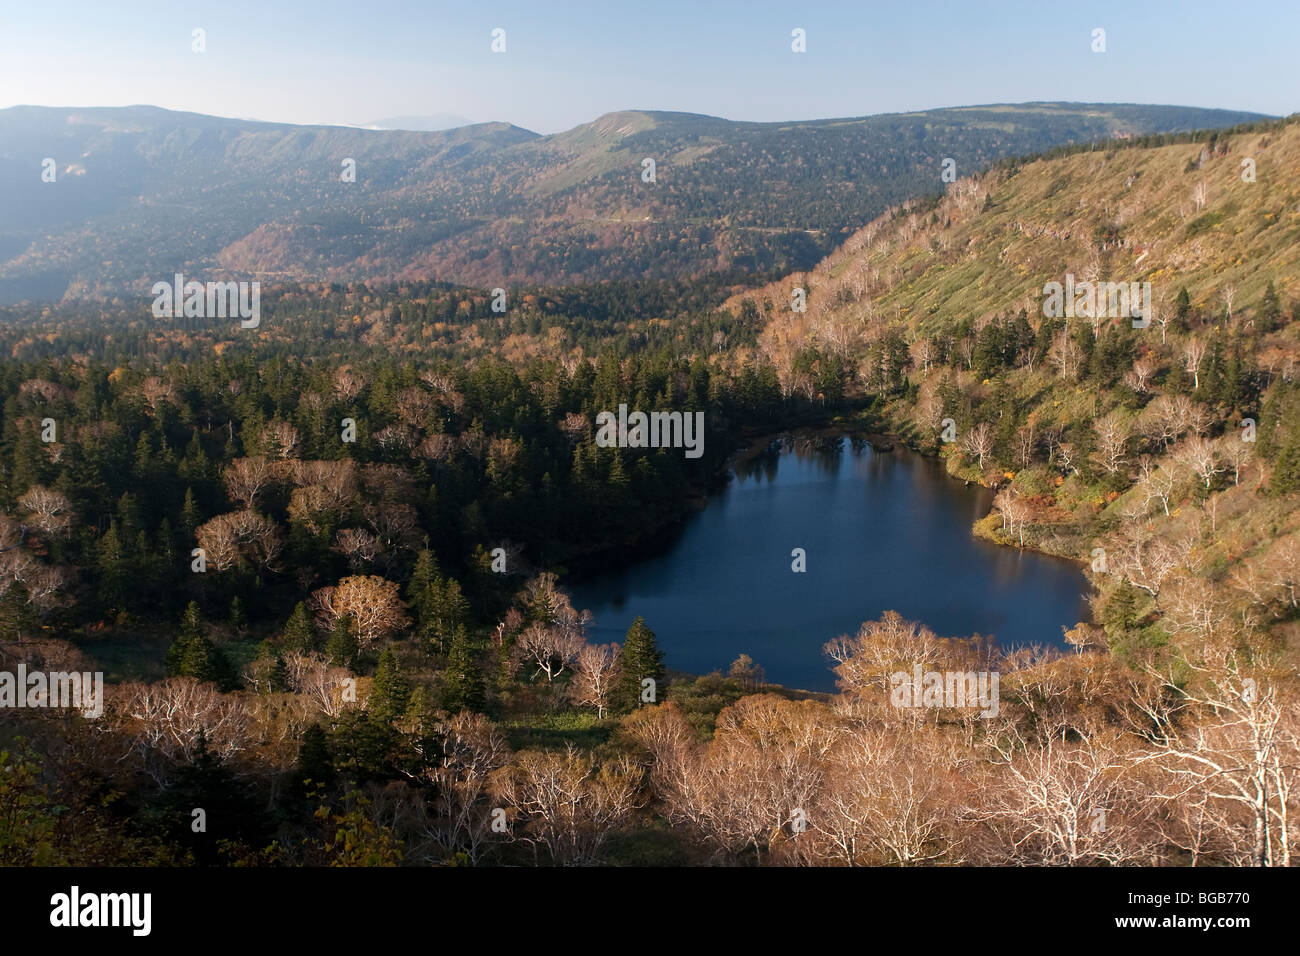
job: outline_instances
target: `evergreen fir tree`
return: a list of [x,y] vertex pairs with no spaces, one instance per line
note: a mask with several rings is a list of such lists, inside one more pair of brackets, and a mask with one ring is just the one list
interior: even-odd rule
[[319,723],[313,723],[303,732],[301,745],[294,772],[294,780],[304,796],[308,789],[318,786],[328,786],[335,778],[335,771],[331,752],[326,734]]
[[344,615],[335,623],[325,649],[326,656],[336,665],[351,668],[355,666],[359,651],[359,646],[353,627],[353,618],[349,615]]
[[1177,331],[1185,332],[1189,330],[1190,326],[1191,306],[1189,293],[1185,287],[1181,287],[1175,302],[1175,319],[1172,323]]
[[190,602],[183,613],[178,636],[168,650],[164,661],[169,675],[190,677],[202,682],[213,682],[225,689],[231,689],[236,682],[235,670],[222,650],[209,639],[204,632],[201,612],[196,602]]
[[319,636],[305,602],[298,601],[281,634],[279,643],[283,650],[289,652],[308,653],[318,649]]
[[482,712],[486,705],[486,693],[484,679],[475,657],[474,651],[464,625],[457,628],[450,645],[448,665],[444,676],[443,701],[445,709],[454,713],[463,710]]
[[128,598],[131,575],[128,555],[119,534],[116,519],[110,521],[109,527],[98,543],[96,555],[100,573],[98,597],[107,612],[116,613],[123,610]]
[[201,610],[196,602],[191,601],[182,612],[178,634],[168,649],[165,656],[165,664],[168,674],[172,676],[184,676],[187,658],[191,648],[195,643],[204,639],[203,623]]
[[411,692],[410,683],[392,650],[385,650],[380,656],[374,676],[369,704],[369,708],[377,718],[390,722],[404,714],[409,703]]
[[1281,319],[1281,306],[1279,297],[1271,278],[1267,284],[1258,312],[1256,327],[1260,332],[1272,332],[1279,326]]
[[178,674],[203,682],[212,682],[223,686],[227,683],[228,669],[224,654],[206,637],[201,636],[186,642],[180,660]]
[[204,629],[202,612],[197,602],[191,600],[182,613],[178,637],[188,639],[202,637],[205,633]]
[[1300,490],[1300,443],[1291,438],[1281,449],[1276,460],[1269,487],[1270,492],[1275,495],[1289,494]]
[[268,682],[270,689],[274,692],[284,692],[288,690],[289,678],[288,668],[282,656],[276,652],[271,668],[268,673]]
[[612,702],[615,707],[625,712],[631,711],[642,704],[643,680],[650,679],[655,681],[656,702],[662,699],[664,674],[663,658],[654,634],[639,615],[632,624],[626,634],[620,658],[621,670],[612,694]]
[[1133,630],[1140,624],[1137,616],[1138,594],[1135,588],[1126,580],[1122,580],[1120,584],[1112,591],[1107,600],[1101,618],[1105,631],[1112,640],[1122,640],[1128,632]]
[[429,736],[438,723],[437,701],[425,685],[421,684],[412,690],[406,710],[403,716],[405,722],[415,728],[416,735],[425,741],[424,753],[428,754],[433,752],[429,744],[433,742]]
[[441,654],[446,651],[457,629],[466,625],[469,618],[469,605],[462,593],[460,585],[454,578],[436,578],[427,588],[422,603],[422,618],[419,623],[418,635],[433,650]]
[[439,578],[439,571],[436,559],[432,551],[426,548],[420,551],[418,555],[406,588],[406,599],[417,612],[423,612],[423,602],[426,598],[427,589]]
[[180,516],[180,526],[187,540],[192,540],[198,526],[204,522],[191,487],[187,487]]

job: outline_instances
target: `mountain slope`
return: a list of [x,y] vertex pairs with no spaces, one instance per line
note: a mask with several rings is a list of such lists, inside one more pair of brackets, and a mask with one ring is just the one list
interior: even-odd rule
[[[1227,312],[1226,291],[1233,290],[1237,305],[1257,301],[1270,280],[1280,293],[1300,294],[1300,122],[1283,122],[1232,135],[1214,135],[1152,148],[1117,146],[999,165],[984,175],[957,181],[939,202],[907,203],[868,225],[809,272],[796,274],[731,302],[733,309],[750,297],[770,319],[768,341],[831,341],[840,335],[835,326],[857,326],[869,335],[872,328],[897,322],[915,339],[1017,310],[1041,317],[1044,284],[1072,274],[1079,278],[1152,283],[1157,325],[1173,310],[1179,289],[1186,287],[1196,307]],[[790,290],[798,285],[806,290],[807,312],[797,313],[790,309]],[[1254,163],[1254,182],[1244,181],[1246,159]]]
[[[775,271],[807,267],[889,205],[939,188],[940,162],[951,156],[960,174],[998,159],[1077,142],[1238,123],[1254,115],[1222,111],[1128,105],[1022,104],[795,123],[742,123],[692,114],[636,111],[614,113],[564,133],[543,137],[507,124],[481,124],[437,133],[255,123],[138,107],[107,109],[14,108],[0,112],[0,301],[139,292],[153,281],[178,271],[311,279],[428,278],[482,285],[698,275],[717,270]],[[44,183],[39,172],[46,157],[55,161],[58,180]],[[356,182],[341,181],[345,159],[356,160]],[[642,178],[646,158],[655,160],[654,182]]]
[[[767,322],[758,341],[786,392],[830,401],[871,397],[870,424],[942,456],[951,474],[998,488],[994,511],[975,530],[1006,545],[1037,548],[1088,564],[1098,589],[1096,631],[1086,624],[1075,637],[1133,654],[1194,631],[1221,640],[1262,640],[1264,631],[1300,650],[1300,371],[1300,117],[1286,121],[1157,146],[1095,149],[1001,165],[978,177],[956,182],[941,201],[910,203],[873,222],[813,269],[729,300],[729,308]],[[1105,297],[1072,317],[1053,310],[1049,282],[1149,283],[1150,306],[1124,313]],[[796,288],[806,296],[806,310],[797,311]]]

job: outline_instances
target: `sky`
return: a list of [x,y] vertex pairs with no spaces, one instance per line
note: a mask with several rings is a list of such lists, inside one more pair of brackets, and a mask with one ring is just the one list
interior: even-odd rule
[[[82,107],[145,104],[224,116],[294,123],[361,124],[392,116],[451,114],[478,122],[505,121],[542,133],[558,132],[620,109],[680,110],[753,121],[829,118],[975,104],[1043,100],[1148,103],[1241,109],[1285,116],[1300,109],[1300,1],[1132,0],[1064,4],[1055,0],[986,3],[940,0],[829,2],[602,0],[439,2],[435,0],[222,0],[213,4],[170,0],[64,0],[50,4],[0,0],[0,108],[21,104]],[[791,32],[805,30],[807,52],[793,53]],[[492,30],[505,30],[505,52],[492,52]],[[1105,30],[1105,53],[1092,52],[1094,29]],[[193,30],[204,30],[205,52],[193,51]]]

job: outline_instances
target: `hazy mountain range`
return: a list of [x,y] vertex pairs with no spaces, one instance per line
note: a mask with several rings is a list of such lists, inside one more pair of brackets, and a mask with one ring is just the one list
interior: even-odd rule
[[734,270],[773,274],[811,266],[887,207],[910,197],[941,191],[944,159],[963,177],[999,158],[1040,152],[1054,146],[1180,130],[1224,127],[1261,118],[1260,114],[1166,106],[1031,103],[788,123],[747,123],[688,113],[633,111],[612,113],[560,134],[543,136],[506,123],[485,123],[441,131],[380,130],[251,122],[146,107],[71,109],[15,106],[0,114],[0,302],[146,294],[151,283],[181,271],[198,278],[435,279],[483,286],[692,275]]
[[441,113],[423,116],[407,115],[375,120],[359,125],[365,128],[388,130],[428,131],[440,131],[472,125],[472,121],[465,117],[453,114]]

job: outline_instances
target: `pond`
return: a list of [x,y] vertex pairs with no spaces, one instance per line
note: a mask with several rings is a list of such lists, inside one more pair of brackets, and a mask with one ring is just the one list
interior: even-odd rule
[[[586,579],[570,587],[574,607],[591,609],[595,618],[587,639],[597,643],[620,641],[636,616],[642,616],[658,638],[668,668],[697,673],[724,670],[741,652],[765,668],[768,681],[808,690],[833,691],[834,677],[822,645],[891,609],[945,636],[993,635],[1003,647],[1035,643],[1063,647],[1062,630],[1086,619],[1088,585],[1080,565],[1045,555],[1003,547],[972,537],[971,525],[991,509],[991,491],[948,477],[940,463],[903,449],[880,453],[860,438],[816,435],[766,441],[735,460],[730,484],[691,519],[666,551],[619,570]],[[792,571],[794,548],[805,550],[806,572]]]

